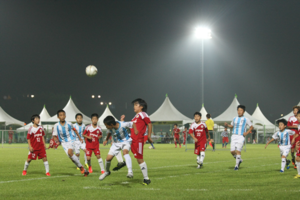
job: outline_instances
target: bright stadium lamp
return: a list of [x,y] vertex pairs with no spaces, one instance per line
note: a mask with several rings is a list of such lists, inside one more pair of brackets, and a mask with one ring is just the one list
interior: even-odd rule
[[111,101],[110,103],[109,101],[109,105],[112,105]]
[[207,28],[201,27],[196,27],[195,30],[195,36],[200,39],[209,39],[213,38],[211,36],[211,30]]
[[100,105],[103,105],[103,102],[100,102]]

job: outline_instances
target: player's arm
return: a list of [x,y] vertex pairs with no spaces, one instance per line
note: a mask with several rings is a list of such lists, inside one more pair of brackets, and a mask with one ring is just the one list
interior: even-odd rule
[[91,140],[92,138],[92,136],[83,135],[83,137]]
[[198,140],[194,135],[193,133],[189,133],[192,138],[194,139],[195,143],[199,141]]
[[45,140],[43,135],[42,137],[42,140],[44,144],[44,148],[47,149],[46,146]]
[[245,138],[249,133],[251,133],[253,129],[253,126],[251,126],[248,131],[243,134]]
[[152,123],[149,123],[147,124],[148,128],[148,139],[149,143],[153,143],[153,140],[151,139],[152,127]]
[[103,137],[102,132],[98,137],[98,139],[102,138]]
[[76,128],[73,128],[74,133],[75,132],[81,143],[83,143],[83,141],[80,136]]
[[231,124],[229,124],[225,122],[224,125],[226,127],[233,128],[233,125]]
[[266,145],[265,148],[266,149],[269,144],[275,140],[273,137]]
[[108,131],[106,138],[103,142],[104,147],[107,143],[111,135],[110,131],[109,133]]
[[34,150],[32,146],[31,147],[31,143],[30,139],[27,139],[30,152],[34,152]]
[[138,131],[135,123],[133,123],[132,126],[133,130],[134,128],[134,132],[137,136],[139,132],[140,131]]

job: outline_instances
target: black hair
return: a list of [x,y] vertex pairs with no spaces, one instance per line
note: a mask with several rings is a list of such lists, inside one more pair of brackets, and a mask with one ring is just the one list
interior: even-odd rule
[[57,111],[57,116],[59,116],[59,113],[63,112],[64,113],[66,112],[62,109],[61,109]]
[[133,99],[132,104],[137,103],[144,108],[141,110],[144,112],[147,112],[147,105],[146,101],[140,98],[138,98],[134,100]]
[[83,119],[83,115],[81,113],[77,113],[75,116],[75,118],[76,120],[78,116],[81,116]]
[[116,122],[114,117],[112,116],[107,116],[103,121],[104,124],[111,125],[116,125]]
[[37,114],[35,114],[31,116],[31,122],[33,122],[35,118],[39,118],[40,120],[40,116]]
[[91,116],[91,118],[95,117],[99,118],[99,115],[97,113],[93,113]]
[[297,110],[300,111],[300,106],[297,105],[293,107],[293,111],[295,109],[299,109]]
[[196,112],[195,111],[194,116],[197,115],[199,115],[201,118],[202,116],[200,112]]
[[244,110],[245,113],[246,109],[246,106],[242,105],[240,105],[236,108],[239,109],[240,108]]
[[208,119],[212,117],[210,116],[212,115],[208,114],[206,116]]
[[279,123],[283,123],[286,127],[287,123],[287,120],[285,119],[280,119],[276,121],[276,124],[280,125],[279,124]]
[[177,124],[174,124],[174,126],[177,126]]

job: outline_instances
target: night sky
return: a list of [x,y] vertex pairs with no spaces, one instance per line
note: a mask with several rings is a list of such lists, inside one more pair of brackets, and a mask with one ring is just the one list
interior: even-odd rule
[[[117,1],[77,0],[0,0],[0,106],[13,117],[28,123],[32,114],[39,113],[45,103],[51,116],[66,105],[70,95],[79,109],[88,116],[94,112],[101,114],[106,106],[101,106],[99,102],[112,102],[111,110],[116,117],[126,113],[128,121],[134,114],[130,102],[139,96],[148,102],[148,115],[152,114],[163,102],[167,93],[175,107],[186,116],[192,118],[194,112],[201,110],[201,41],[193,36],[195,26],[203,25],[211,28],[213,39],[204,41],[204,96],[206,109],[214,117],[222,113],[229,105],[237,93],[239,103],[247,105],[247,111],[252,115],[257,103],[268,119],[272,121],[290,112],[293,106],[300,101],[298,77],[300,73],[299,63],[300,41],[300,1],[285,0],[218,1],[168,0],[121,0]],[[91,78],[86,76],[84,68],[89,65],[95,65],[98,69],[98,76]],[[101,95],[101,99],[92,99],[90,95]],[[36,98],[28,98],[33,93]]]

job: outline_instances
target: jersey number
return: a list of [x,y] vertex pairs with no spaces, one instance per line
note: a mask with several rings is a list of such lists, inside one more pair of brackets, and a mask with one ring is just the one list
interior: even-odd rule
[[40,142],[40,138],[36,138],[37,142]]
[[201,135],[201,133],[197,133],[197,137],[200,137]]
[[92,138],[92,142],[95,142],[95,138]]

